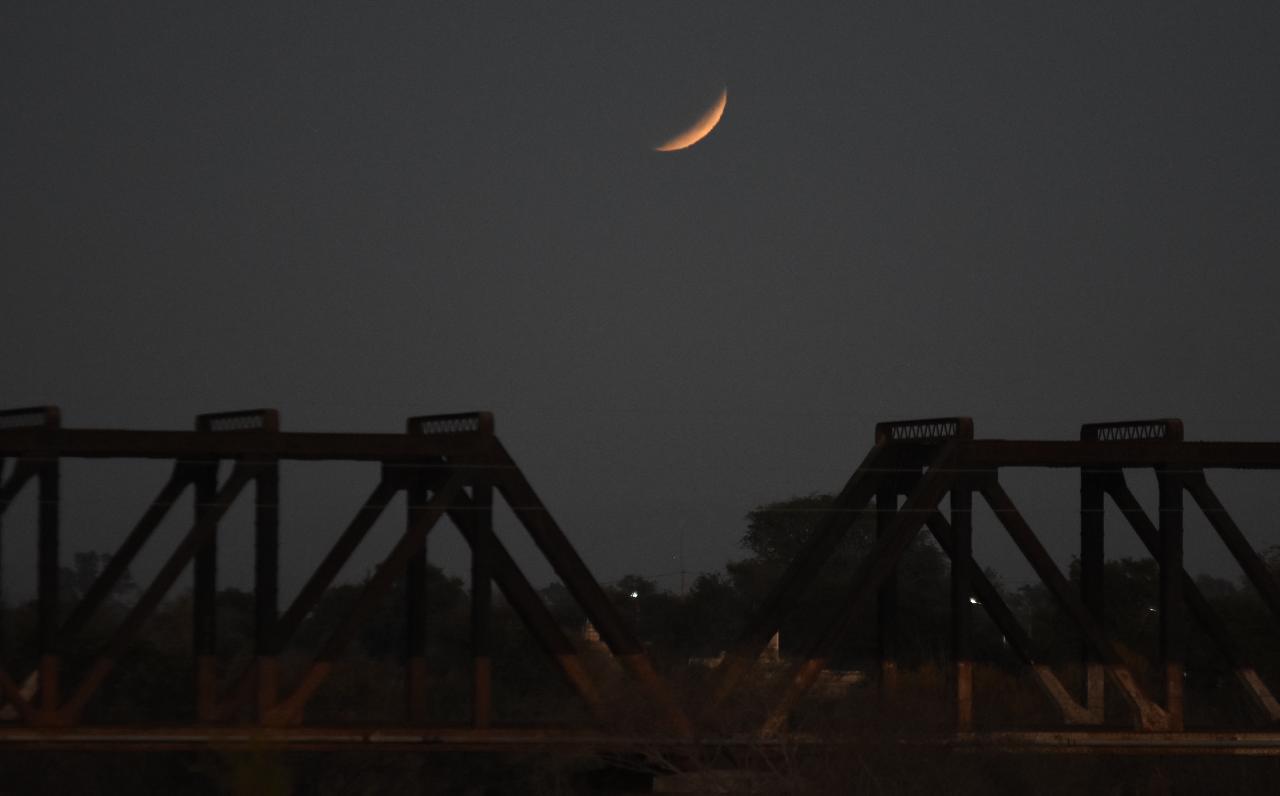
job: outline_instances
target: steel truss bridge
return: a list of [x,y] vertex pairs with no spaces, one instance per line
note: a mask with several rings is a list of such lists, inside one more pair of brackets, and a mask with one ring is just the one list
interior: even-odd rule
[[[1280,586],[1215,493],[1207,472],[1225,468],[1280,469],[1280,443],[1185,441],[1180,420],[1084,424],[1076,441],[974,439],[972,421],[963,417],[879,423],[873,445],[822,518],[810,543],[794,560],[714,674],[717,686],[698,704],[683,704],[658,674],[639,640],[593,577],[494,430],[493,417],[485,412],[411,417],[402,433],[306,433],[282,431],[275,409],[199,415],[194,430],[168,431],[66,428],[56,406],[0,411],[0,516],[29,484],[37,491],[37,671],[15,673],[0,649],[0,698],[15,718],[0,724],[0,748],[197,748],[240,744],[300,749],[351,747],[491,751],[555,746],[620,751],[639,747],[789,743],[788,717],[823,672],[860,610],[875,602],[880,639],[880,684],[892,691],[898,678],[893,643],[897,611],[896,566],[913,539],[926,530],[950,558],[951,730],[932,741],[977,750],[1279,755],[1280,702],[1183,567],[1185,498],[1197,505],[1278,621]],[[68,458],[170,460],[170,474],[84,596],[73,606],[59,605],[59,467]],[[178,726],[115,726],[84,722],[85,709],[188,566],[193,568],[194,721]],[[707,717],[742,688],[759,655],[857,518],[874,517],[877,543],[847,579],[847,590],[792,670],[765,723],[747,737],[709,737]],[[366,461],[374,475],[370,493],[284,611],[278,605],[279,463],[292,460]],[[471,547],[471,722],[437,727],[427,721],[426,609],[427,535],[446,518]],[[357,633],[398,580],[404,585],[406,662],[402,723],[328,727],[307,721],[307,707]],[[585,726],[504,727],[493,720],[490,650],[491,583],[495,585],[596,721]],[[655,711],[654,725],[638,735],[610,731],[609,704],[578,650],[492,530],[496,499],[504,501]],[[1027,633],[972,556],[974,496],[986,504],[1084,640],[1082,683],[1067,683],[1033,653]],[[1109,497],[1159,565],[1159,693],[1148,693],[1104,630],[1104,503]],[[974,729],[973,596],[1032,674],[1061,724],[1035,731]],[[242,671],[218,672],[215,633],[218,523],[247,491],[254,505],[254,655]],[[282,679],[278,658],[394,496],[406,495],[405,529],[300,677]],[[1001,483],[1000,474],[1013,468],[1066,468],[1080,472],[1080,588],[1062,573]],[[190,490],[195,513],[184,535],[75,682],[64,678],[63,651],[82,632],[163,520]],[[1187,625],[1192,619],[1204,629],[1222,654],[1258,717],[1253,729],[1185,727],[1183,686]],[[1154,471],[1159,503],[1149,514],[1125,481],[1133,471]],[[1106,683],[1122,699],[1127,725],[1106,723]]]

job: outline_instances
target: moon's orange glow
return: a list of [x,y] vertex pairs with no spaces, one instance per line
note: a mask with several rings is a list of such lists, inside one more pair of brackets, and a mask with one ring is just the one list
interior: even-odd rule
[[654,148],[657,152],[668,152],[680,150],[690,147],[707,136],[718,124],[724,112],[727,102],[727,87],[721,93],[714,105],[709,109],[688,129]]

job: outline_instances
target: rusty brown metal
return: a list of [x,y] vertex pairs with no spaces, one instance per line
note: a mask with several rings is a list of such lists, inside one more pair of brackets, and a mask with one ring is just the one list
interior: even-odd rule
[[[278,679],[276,623],[278,610],[278,578],[279,472],[278,461],[270,457],[252,459],[255,465],[254,486],[254,659],[250,666],[256,694],[255,715],[262,718],[274,704]],[[206,720],[215,720],[222,712],[217,700],[216,643],[216,580],[217,532],[197,553],[195,564],[196,581],[194,607],[196,620],[198,716]],[[280,412],[273,408],[204,413],[196,417],[196,431],[206,433],[251,433],[274,434],[280,431]],[[207,499],[216,480],[217,465],[216,461],[200,466],[197,478],[198,505]]]
[[667,684],[658,675],[643,648],[572,546],[552,516],[496,437],[492,442],[491,462],[497,465],[491,472],[496,487],[514,514],[598,631],[611,652],[640,684],[654,701],[673,731],[686,735],[692,734],[693,726],[683,707],[676,702]]
[[[38,470],[38,465],[25,458],[18,458],[13,465],[12,471],[7,478],[0,478],[0,573],[3,573],[3,518],[12,501]],[[4,623],[0,621],[0,655],[7,649],[7,640]],[[0,578],[0,607],[4,604],[3,578]],[[0,476],[4,475],[4,458],[0,456]],[[24,699],[21,703],[14,703],[20,707],[26,704]]]
[[33,725],[37,723],[37,718],[35,710],[29,701],[22,693],[20,688],[13,680],[6,670],[0,669],[0,695],[6,700],[13,706],[21,719],[24,723]]
[[38,465],[29,459],[19,457],[16,461],[12,472],[0,487],[0,515],[1,517],[13,499],[22,489],[25,485],[38,471]]
[[[292,639],[306,617],[319,602],[325,591],[402,486],[402,478],[384,468],[383,475],[361,507],[308,579],[282,616],[276,621],[275,632],[276,645],[283,645]],[[218,706],[217,718],[231,718],[249,699],[257,682],[254,668],[248,667],[236,678]]]
[[414,462],[440,456],[464,454],[473,449],[482,435],[472,432],[435,436],[382,433],[355,434],[312,432],[283,432],[264,434],[259,431],[222,431],[218,432],[87,429],[16,428],[0,431],[0,456],[27,455],[48,457],[181,459],[195,457],[230,460],[234,459],[331,460],[384,462]]
[[1268,732],[1201,731],[1165,732],[1129,732],[1109,730],[1083,731],[1016,731],[973,733],[957,737],[948,745],[962,751],[993,751],[1017,754],[1068,754],[1166,756],[1280,756],[1280,733]]
[[78,633],[117,584],[136,556],[192,481],[192,473],[190,467],[180,464],[175,466],[170,476],[143,515],[76,605],[60,629],[60,636],[65,640]]
[[934,454],[929,466],[909,494],[903,506],[896,512],[893,525],[855,570],[847,596],[819,636],[809,645],[801,661],[793,670],[790,684],[762,727],[762,734],[773,736],[784,728],[794,705],[812,686],[822,671],[826,669],[835,645],[845,636],[858,608],[879,589],[937,504],[950,488],[954,479],[953,466],[958,442],[952,439],[934,447]]
[[974,426],[972,419],[968,417],[943,417],[881,422],[875,426],[875,441],[877,445],[898,444],[914,444],[932,446],[951,440],[973,440]]
[[1102,628],[1092,617],[1027,523],[1013,502],[995,478],[983,482],[980,488],[981,493],[1013,540],[1059,605],[1065,609],[1082,633],[1086,641],[1103,662],[1107,673],[1132,710],[1136,721],[1141,728],[1149,730],[1163,730],[1168,728],[1168,714],[1142,692],[1134,675],[1113,647]]
[[[405,683],[408,719],[414,724],[427,721],[427,694],[426,631],[428,612],[428,543],[424,542],[422,549],[409,559],[405,575],[405,652],[406,666]],[[411,526],[414,518],[427,504],[429,492],[427,475],[415,469],[409,473],[406,482],[406,528]]]
[[61,411],[57,406],[43,405],[0,410],[0,431],[12,431],[16,429],[55,429],[61,427]]
[[[1104,564],[1105,560],[1105,513],[1103,481],[1097,472],[1082,468],[1080,491],[1080,537],[1081,600],[1098,626],[1105,626]],[[1101,719],[1105,714],[1105,666],[1090,644],[1084,643],[1081,650],[1083,677],[1084,702],[1091,713]]]
[[[1058,711],[1065,724],[1097,724],[1101,718],[1074,699],[1050,667],[1036,658],[1032,651],[1031,640],[1006,603],[998,590],[975,561],[971,569],[972,589],[980,604],[1004,637],[1006,643],[1031,671],[1036,683]],[[955,546],[953,533],[950,525],[941,513],[935,511],[926,520],[927,526],[942,550],[951,558],[954,554]]]
[[308,614],[316,605],[325,591],[385,509],[387,505],[403,486],[401,478],[384,470],[383,475],[357,513],[313,572],[277,624],[277,634],[282,641],[290,639]]
[[1168,440],[1143,440],[1122,442],[1102,441],[976,440],[962,447],[956,466],[965,469],[991,469],[1015,467],[1076,468],[1103,468],[1107,467],[1148,468],[1163,466],[1181,470],[1193,468],[1280,469],[1280,443],[1264,442],[1184,442]]
[[951,640],[953,669],[951,686],[955,709],[956,731],[965,732],[973,729],[974,708],[973,685],[972,622],[973,576],[974,566],[972,552],[972,493],[967,484],[961,482],[954,485],[950,493],[952,522],[951,579]]
[[1179,478],[1165,468],[1157,468],[1159,498],[1159,593],[1160,655],[1163,669],[1165,709],[1168,715],[1168,730],[1175,731],[1182,730],[1184,723],[1185,632],[1184,622],[1183,575],[1184,524],[1183,519],[1183,488]]
[[465,478],[460,474],[454,474],[433,495],[426,505],[415,511],[409,525],[392,550],[377,568],[374,574],[365,584],[351,609],[320,649],[298,687],[262,720],[267,723],[278,725],[300,723],[304,709],[317,688],[331,670],[335,661],[350,642],[365,618],[373,609],[395,580],[401,576],[411,559],[424,545],[428,533],[447,510],[450,503],[463,485]]
[[[498,537],[494,535],[489,540],[492,563],[492,577],[509,604],[532,634],[535,640],[556,664],[566,684],[571,687],[598,718],[604,718],[598,688],[586,672],[574,647]],[[461,497],[448,516],[470,545],[477,516]]]
[[472,486],[472,505],[470,510],[475,516],[469,541],[472,552],[471,582],[472,704],[472,717],[474,726],[482,728],[492,724],[492,672],[490,630],[491,610],[492,550],[494,546],[493,517],[493,487],[488,481],[479,481]]
[[[509,458],[494,463],[485,458],[493,450],[482,441],[492,432],[492,418],[487,413],[409,418],[407,432],[414,435],[463,434],[480,441],[468,457],[431,457],[412,464],[384,464],[381,481],[277,624],[277,643],[287,642],[393,496],[401,489],[409,489],[409,529],[420,527],[428,491],[440,492],[447,478],[461,478],[458,484],[469,484],[483,503],[488,473],[516,468]],[[578,655],[507,552],[490,532],[489,545],[490,575],[565,677],[594,713],[600,716],[598,691],[578,659]],[[412,585],[415,571],[425,568],[425,536],[417,551],[406,554],[405,572],[409,605],[407,632],[406,713],[415,724],[424,721],[427,682],[422,631],[425,620],[423,582]],[[346,642],[330,640],[323,655],[315,661],[291,696],[270,713],[269,724],[299,721],[307,700],[331,670],[336,652]],[[471,545],[475,542],[477,521],[482,519],[478,504],[461,489],[454,489],[444,511]],[[221,718],[230,718],[248,700],[253,682],[252,670],[243,671],[220,706]],[[490,710],[485,663],[476,667],[477,716],[483,723]],[[359,623],[348,618],[343,627],[348,628]]]
[[642,653],[642,646],[570,544],[564,533],[523,475],[519,473],[509,455],[499,446],[493,459],[506,467],[493,473],[498,490],[567,588],[583,608],[603,639],[616,657]]
[[[109,673],[143,625],[172,587],[183,570],[216,532],[217,523],[256,473],[253,466],[237,464],[211,501],[200,510],[194,524],[94,660],[73,696],[60,709],[55,721],[62,724],[75,723],[85,705]],[[198,667],[198,671],[207,671],[207,667]]]
[[494,436],[495,425],[492,413],[483,411],[462,413],[419,415],[406,418],[406,432],[412,435],[438,437],[455,435],[474,436],[484,439]]
[[[210,748],[229,751],[396,751],[417,754],[473,752],[490,755],[495,752],[532,753],[557,751],[579,754],[687,754],[705,760],[708,754],[736,753],[753,760],[793,759],[797,753],[858,753],[869,740],[862,736],[832,739],[799,735],[779,739],[712,735],[691,739],[660,735],[620,735],[576,727],[520,726],[481,729],[453,725],[413,727],[383,724],[354,727],[249,727],[170,725],[58,728],[0,727],[0,744],[7,749],[112,751],[206,751]],[[901,741],[904,753],[931,748],[965,753],[1098,755],[1280,757],[1280,732],[1203,732],[1157,733],[1086,730],[1050,731],[996,731],[922,735]]]
[[[495,721],[487,619],[492,581],[569,684],[607,727],[608,710],[577,651],[492,530],[493,493],[504,500],[626,669],[666,719],[645,743],[696,744],[697,728],[525,477],[495,434],[492,414],[480,412],[410,418],[402,434],[328,434],[283,432],[274,409],[201,415],[195,432],[66,429],[54,406],[0,412],[0,459],[15,462],[0,483],[0,515],[30,480],[38,482],[38,695],[30,699],[8,673],[0,669],[0,702],[11,704],[21,726],[0,726],[0,745],[159,749],[248,739],[282,748],[338,748],[355,745],[424,750],[522,748],[577,742],[633,750],[640,741],[585,728],[515,731]],[[1265,720],[1280,720],[1280,704],[1212,611],[1182,564],[1183,491],[1191,494],[1271,608],[1280,616],[1280,589],[1206,481],[1205,467],[1280,468],[1280,443],[1186,442],[1179,419],[1087,424],[1076,441],[976,440],[968,417],[878,423],[872,449],[845,484],[807,549],[793,562],[720,669],[715,698],[730,694],[855,519],[874,511],[878,543],[850,576],[845,597],[792,672],[790,685],[765,724],[765,734],[785,731],[790,710],[822,672],[862,604],[877,597],[884,678],[893,676],[893,578],[897,561],[923,524],[952,560],[952,709],[958,731],[928,741],[973,750],[1202,754],[1280,754],[1280,737],[1258,732],[1187,732],[1182,729],[1183,609],[1207,629]],[[58,627],[59,462],[63,457],[117,457],[173,459],[175,468],[86,595]],[[163,728],[88,727],[81,720],[86,705],[188,564],[195,568],[195,700],[202,724]],[[279,460],[326,459],[377,462],[382,469],[379,482],[284,614],[277,615]],[[353,729],[303,726],[307,704],[339,661],[341,652],[397,578],[406,580],[406,725]],[[472,550],[472,719],[470,728],[431,728],[427,714],[425,573],[427,534],[444,517],[457,527]],[[1163,706],[1147,698],[1105,634],[1103,500],[1108,494],[1160,564]],[[1085,640],[1085,675],[1078,700],[1046,664],[1033,656],[1030,639],[973,558],[972,490],[978,490],[1054,598],[1076,622]],[[1101,723],[1104,674],[1132,709],[1139,731],[971,732],[984,695],[973,692],[970,597],[976,598],[1069,725]],[[249,484],[255,487],[254,657],[220,702],[217,697],[214,547],[220,518]],[[63,702],[59,690],[61,648],[81,630],[172,506],[193,483],[197,494],[193,525]],[[386,506],[402,489],[409,492],[407,529],[300,679],[284,684],[277,658]],[[998,480],[998,470],[1018,467],[1081,468],[1081,588],[1068,583]],[[1151,469],[1160,487],[1158,528],[1124,483],[1124,470]],[[252,726],[240,730],[216,724],[247,715]],[[947,492],[951,494],[951,522],[937,509]],[[753,737],[715,742],[769,744],[775,741]],[[221,485],[215,478],[220,462],[233,464]],[[776,743],[827,743],[794,736]]]
[[[40,673],[38,702],[35,706],[23,696],[6,671],[0,683],[0,690],[24,721],[50,723],[60,700],[59,683],[60,663],[58,630],[59,606],[58,565],[60,486],[60,469],[58,460],[38,449],[17,456],[12,474],[0,483],[0,520],[22,488],[33,478],[37,481],[37,563],[38,669]],[[37,406],[0,411],[0,431],[31,429],[55,431],[61,427],[61,410],[52,406]],[[5,637],[0,630],[0,652],[4,651]],[[0,453],[0,465],[5,458]]]
[[274,461],[261,464],[256,480],[254,526],[254,650],[257,675],[257,699],[255,705],[255,716],[265,716],[273,708],[278,684],[278,657],[280,646],[277,631],[278,614],[279,544],[279,465]]
[[1249,543],[1215,493],[1210,487],[1202,471],[1184,472],[1178,473],[1184,485],[1244,572],[1251,583],[1276,617],[1280,619],[1280,586],[1267,568],[1266,564]]
[[[1195,617],[1200,627],[1215,643],[1262,718],[1271,722],[1280,721],[1280,702],[1258,675],[1247,655],[1227,632],[1226,627],[1185,568],[1182,572],[1182,594],[1191,615]],[[1113,472],[1102,482],[1105,490],[1152,556],[1157,558],[1160,553],[1160,537],[1159,532],[1127,485],[1121,472]]]
[[812,540],[790,565],[749,620],[745,630],[717,668],[719,678],[709,704],[713,710],[733,691],[746,673],[752,668],[769,639],[778,632],[782,622],[792,610],[814,575],[834,550],[843,534],[850,528],[885,481],[895,477],[900,472],[896,462],[885,455],[888,443],[880,438],[878,432],[876,442],[837,495],[830,510],[820,521]]
[[41,462],[37,475],[37,582],[38,642],[40,681],[40,694],[39,709],[42,720],[49,721],[55,715],[60,698],[59,686],[60,663],[58,631],[60,614],[59,557],[60,462],[56,459],[47,459]]
[[[891,701],[897,689],[898,678],[897,651],[898,578],[895,570],[885,580],[877,592],[876,599],[877,623],[877,636],[880,670],[880,696],[886,704]],[[876,494],[876,540],[883,540],[890,531],[898,508],[899,488],[891,479],[885,479]]]
[[[216,639],[217,537],[215,525],[207,540],[195,550],[193,565],[192,623],[192,652],[195,662],[195,685],[198,717],[205,722],[216,718],[217,701]],[[194,511],[197,522],[207,506],[213,505],[217,491],[218,462],[214,460],[192,464],[194,491]]]
[[1184,422],[1178,418],[1157,418],[1159,419],[1102,422],[1081,424],[1080,441],[1125,442],[1155,440],[1181,442],[1184,437]]

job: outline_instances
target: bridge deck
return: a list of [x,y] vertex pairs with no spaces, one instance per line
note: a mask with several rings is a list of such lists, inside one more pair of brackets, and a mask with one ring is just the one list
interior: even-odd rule
[[[610,735],[584,728],[535,726],[478,728],[463,726],[433,727],[378,726],[326,726],[275,728],[182,725],[151,725],[58,728],[0,727],[0,746],[6,748],[165,751],[239,748],[303,750],[381,749],[427,753],[493,753],[553,750],[593,753],[637,753],[723,751],[762,753],[872,744],[883,746],[885,738],[789,736],[766,738],[743,736],[685,739],[669,736]],[[1241,756],[1280,756],[1280,731],[1217,731],[1149,732],[1105,730],[1033,730],[909,735],[893,741],[904,746],[943,747],[973,753]]]

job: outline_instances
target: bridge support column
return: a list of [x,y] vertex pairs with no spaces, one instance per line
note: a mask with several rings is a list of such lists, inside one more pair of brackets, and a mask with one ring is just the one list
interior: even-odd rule
[[[216,716],[217,679],[216,668],[216,613],[217,567],[217,535],[215,530],[195,554],[193,565],[194,573],[193,596],[193,651],[195,659],[195,680],[197,715],[201,721],[213,721]],[[216,499],[218,461],[198,464],[193,480],[196,521],[212,506]]]
[[38,471],[38,557],[37,566],[38,588],[38,614],[40,690],[41,697],[39,711],[42,723],[52,723],[60,705],[59,682],[60,657],[58,646],[59,616],[59,524],[60,472],[58,459],[54,458],[41,464]]
[[1160,633],[1160,648],[1164,676],[1165,708],[1169,716],[1169,730],[1179,731],[1183,730],[1183,701],[1185,662],[1185,626],[1182,588],[1183,566],[1183,486],[1177,475],[1161,467],[1157,472],[1159,495],[1160,562],[1159,571],[1160,598],[1159,605]]
[[257,662],[257,686],[256,715],[260,722],[270,713],[277,699],[279,638],[277,630],[278,610],[279,532],[279,470],[277,462],[271,462],[257,475],[255,501],[255,642]]
[[[897,580],[896,573],[889,575],[877,591],[877,627],[880,670],[880,696],[883,701],[891,702],[897,689],[897,662],[896,657],[897,641]],[[881,540],[892,528],[898,507],[899,487],[892,479],[876,491],[876,529],[877,541]]]
[[4,660],[4,654],[7,648],[7,636],[4,619],[5,593],[4,589],[3,523],[3,516],[7,506],[7,499],[3,495],[10,483],[5,476],[5,458],[0,455],[0,661]]
[[492,719],[491,648],[490,633],[493,527],[492,522],[493,488],[488,481],[480,481],[473,486],[473,505],[477,515],[472,543],[472,563],[471,574],[472,606],[471,620],[473,667],[473,722],[476,727],[488,727]]
[[[426,722],[426,683],[427,679],[426,648],[428,541],[424,541],[422,549],[409,558],[405,575],[405,611],[406,621],[405,634],[406,666],[405,681],[408,718],[413,723]],[[428,501],[427,477],[423,471],[414,469],[407,485],[408,527],[412,528],[415,516],[423,511]]]
[[972,492],[968,484],[958,484],[950,493],[953,548],[951,558],[952,648],[954,670],[952,680],[952,694],[954,699],[956,728],[957,732],[967,732],[973,729],[972,651],[972,629],[971,625],[973,588],[972,583]]
[[[1081,544],[1080,554],[1082,602],[1098,626],[1104,626],[1104,562],[1105,558],[1104,535],[1104,504],[1103,475],[1082,467],[1081,472],[1080,503]],[[1082,656],[1084,704],[1093,722],[1102,723],[1105,717],[1105,669],[1097,653],[1088,642],[1082,642]]]

